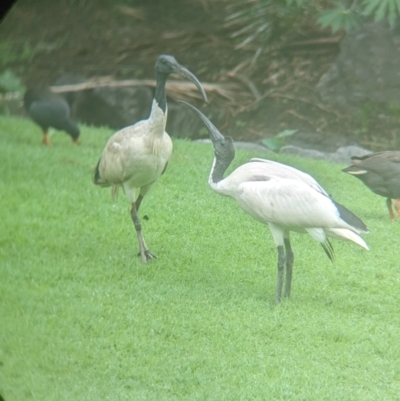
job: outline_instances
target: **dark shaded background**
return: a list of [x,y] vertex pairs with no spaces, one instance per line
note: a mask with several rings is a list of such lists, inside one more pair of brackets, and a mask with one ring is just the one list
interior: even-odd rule
[[[347,138],[349,143],[366,141],[371,145],[371,136],[376,128],[373,120],[369,121],[364,137],[355,134],[356,127],[351,114],[340,113],[322,102],[315,88],[320,78],[337,56],[342,32],[333,36],[330,30],[324,30],[312,20],[300,20],[281,35],[280,46],[262,54],[253,62],[258,46],[254,43],[237,50],[235,40],[230,37],[232,30],[224,27],[229,2],[222,0],[138,0],[134,1],[88,0],[18,0],[1,23],[0,32],[1,39],[12,44],[14,49],[22,53],[28,48],[29,57],[14,62],[7,67],[20,76],[26,86],[49,86],[71,74],[84,79],[106,76],[116,79],[153,79],[155,58],[162,53],[173,54],[178,61],[193,71],[201,81],[222,85],[233,84],[235,89],[229,99],[211,93],[209,105],[204,109],[222,131],[238,140],[258,141],[275,135],[284,129],[296,129],[300,133],[326,139],[339,136]],[[96,104],[93,100],[91,114],[106,116],[108,106]],[[200,137],[205,134],[194,127],[192,137]],[[173,130],[185,130],[176,123]],[[201,103],[193,98],[194,105],[201,107]]]

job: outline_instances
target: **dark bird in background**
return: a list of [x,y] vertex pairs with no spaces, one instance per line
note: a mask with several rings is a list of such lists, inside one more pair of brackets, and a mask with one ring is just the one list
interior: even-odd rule
[[268,224],[277,248],[278,256],[278,277],[275,297],[276,303],[280,303],[284,276],[286,272],[285,297],[289,297],[291,289],[292,269],[294,257],[289,238],[290,231],[309,234],[320,243],[328,256],[332,261],[334,255],[332,246],[328,237],[351,241],[366,249],[367,245],[358,234],[368,232],[366,225],[356,216],[343,206],[331,199],[324,189],[308,174],[289,166],[269,160],[255,158],[237,168],[227,177],[223,177],[225,172],[234,158],[235,151],[232,137],[224,137],[205,115],[188,103],[180,101],[190,107],[204,123],[208,130],[213,144],[215,156],[208,182],[212,189],[221,195],[233,198],[245,212],[261,223]]
[[352,157],[352,165],[343,169],[342,171],[352,175],[361,180],[370,190],[379,195],[387,198],[386,202],[390,218],[395,221],[395,215],[392,208],[392,199],[396,199],[394,206],[400,217],[400,151],[383,151],[359,157]]
[[149,118],[138,122],[115,133],[108,141],[98,162],[93,179],[94,184],[105,187],[112,186],[114,195],[121,186],[131,205],[131,217],[134,224],[138,239],[141,259],[143,263],[156,257],[149,251],[142,234],[141,222],[138,215],[138,211],[143,198],[155,182],[165,171],[172,152],[172,142],[165,130],[167,119],[167,102],[165,86],[167,78],[171,73],[176,73],[193,82],[201,93],[205,103],[207,98],[204,90],[197,78],[187,69],[178,63],[172,55],[160,55],[155,63],[156,86],[155,93]]
[[49,146],[50,144],[48,133],[49,128],[53,128],[57,130],[64,131],[71,136],[74,144],[77,144],[79,139],[80,131],[76,123],[70,118],[70,108],[68,102],[61,96],[52,92],[48,89],[28,89],[24,96],[24,106],[32,120],[40,126],[43,132],[43,144]]

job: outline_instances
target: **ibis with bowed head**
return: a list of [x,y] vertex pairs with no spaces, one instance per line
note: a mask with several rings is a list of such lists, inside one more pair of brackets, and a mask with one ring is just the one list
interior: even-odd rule
[[156,256],[148,248],[144,239],[138,212],[141,202],[151,187],[165,171],[172,152],[173,145],[169,136],[165,131],[167,119],[167,102],[165,84],[169,74],[176,73],[193,82],[200,92],[205,102],[207,102],[207,96],[200,82],[189,70],[178,63],[172,55],[160,55],[155,63],[156,86],[155,93],[149,118],[138,122],[115,133],[108,141],[98,162],[93,179],[94,184],[105,187],[112,186],[114,195],[121,186],[131,205],[131,216],[138,238],[141,261],[145,263]]
[[268,224],[277,248],[278,256],[278,274],[275,298],[276,303],[280,303],[285,273],[286,273],[284,296],[289,298],[291,290],[292,270],[294,259],[289,236],[290,231],[309,234],[322,245],[328,257],[333,260],[334,255],[333,248],[328,237],[351,241],[368,250],[367,244],[358,234],[368,232],[366,225],[356,216],[343,206],[333,200],[319,184],[309,175],[292,167],[273,161],[255,158],[237,168],[228,176],[224,179],[224,173],[234,158],[235,151],[232,137],[224,137],[205,115],[193,106],[186,102],[180,101],[188,106],[203,122],[209,131],[214,150],[215,156],[208,182],[212,189],[219,194],[233,198],[245,212],[261,223]]
[[54,128],[57,130],[65,131],[72,139],[74,144],[77,144],[80,135],[80,131],[76,123],[70,118],[70,107],[65,98],[60,95],[53,92],[46,88],[42,88],[40,89],[29,89],[25,92],[23,102],[26,110],[34,122],[41,127],[43,134],[42,143],[47,146],[50,146],[50,141],[48,133],[49,127]]
[[390,218],[394,221],[396,218],[392,208],[392,199],[396,199],[394,206],[400,217],[400,151],[383,151],[366,155],[361,157],[352,156],[352,165],[343,169],[342,171],[352,175],[359,179],[372,191],[378,195],[386,197],[386,203]]

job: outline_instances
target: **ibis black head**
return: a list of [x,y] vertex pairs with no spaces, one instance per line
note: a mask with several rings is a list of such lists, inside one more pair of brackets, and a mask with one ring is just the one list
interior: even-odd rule
[[181,100],[178,101],[184,104],[190,108],[202,121],[204,123],[210,134],[210,138],[213,144],[216,160],[227,168],[235,156],[235,150],[233,140],[231,137],[224,137],[220,132],[211,122],[206,116],[195,107],[189,103]]
[[166,76],[172,73],[176,73],[185,78],[191,81],[197,87],[206,103],[208,102],[207,96],[200,82],[193,73],[192,73],[186,68],[179,64],[173,56],[169,55],[160,55],[157,60],[155,66],[156,74],[162,74]]

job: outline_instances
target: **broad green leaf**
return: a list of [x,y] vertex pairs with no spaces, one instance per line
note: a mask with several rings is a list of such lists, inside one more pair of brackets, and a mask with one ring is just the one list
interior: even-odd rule
[[320,23],[324,28],[327,27],[331,27],[335,24],[340,23],[341,15],[341,11],[337,9],[334,9],[330,10],[326,10],[322,12],[318,18],[318,23]]
[[16,75],[10,70],[9,71],[8,69],[1,74],[0,75],[0,91],[10,92],[17,91],[23,91],[26,89],[25,88],[20,78]]
[[385,0],[364,0],[363,5],[364,3],[365,9],[364,7],[364,12],[366,15],[370,15],[373,14],[374,10],[380,5],[382,1],[385,2]]
[[294,4],[299,7],[305,5],[306,1],[307,0],[286,0],[286,4],[289,6],[290,6]]
[[375,21],[380,21],[384,19],[385,18],[388,6],[388,2],[384,0],[382,0],[382,1],[378,9],[375,13],[375,17],[374,15]]
[[291,136],[299,130],[291,130],[287,129],[287,130],[282,131],[278,133],[275,137],[276,138],[284,138],[290,136]]
[[358,26],[360,22],[360,18],[356,11],[351,9],[350,10],[342,7],[330,10],[326,10],[320,14],[318,18],[318,22],[324,27],[330,27],[334,33],[335,32],[341,29],[348,31]]
[[398,15],[397,14],[395,0],[391,0],[389,3],[388,8],[389,8],[388,15],[388,20],[391,27],[395,26],[394,25]]
[[283,140],[275,137],[273,138],[267,138],[262,140],[262,142],[266,147],[275,152],[278,152],[282,147],[286,145],[286,142]]

